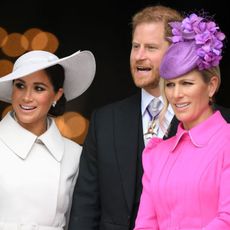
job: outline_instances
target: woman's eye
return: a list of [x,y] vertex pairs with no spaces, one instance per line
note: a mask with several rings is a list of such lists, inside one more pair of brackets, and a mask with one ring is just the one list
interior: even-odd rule
[[45,90],[44,87],[38,86],[36,86],[35,89],[37,91],[44,91]]
[[190,82],[183,82],[183,85],[192,85],[194,83]]
[[166,83],[166,87],[173,87],[174,85],[175,84],[168,82],[170,83]]
[[21,89],[25,88],[24,84],[19,82],[15,82],[17,83],[14,83],[15,87],[19,89]]

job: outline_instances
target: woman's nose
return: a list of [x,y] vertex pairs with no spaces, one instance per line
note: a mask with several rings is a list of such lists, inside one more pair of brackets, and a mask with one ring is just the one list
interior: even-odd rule
[[24,92],[23,99],[25,102],[29,102],[33,100],[32,95],[32,91],[29,89],[28,89]]
[[176,98],[182,97],[183,95],[182,89],[178,86],[177,85],[174,89],[173,96]]

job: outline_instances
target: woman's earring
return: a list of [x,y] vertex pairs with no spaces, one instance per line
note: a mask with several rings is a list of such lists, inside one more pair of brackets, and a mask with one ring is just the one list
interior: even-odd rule
[[213,98],[211,97],[209,97],[209,105],[213,105]]
[[53,101],[52,106],[53,107],[55,107],[57,102],[55,101]]

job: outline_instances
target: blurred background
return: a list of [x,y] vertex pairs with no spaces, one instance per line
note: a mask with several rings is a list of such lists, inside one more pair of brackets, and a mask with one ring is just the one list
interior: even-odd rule
[[[14,1],[1,1],[0,8],[0,77],[11,71],[12,65],[18,56],[29,50],[36,49],[47,50],[54,53],[60,57],[60,58],[71,54],[78,50],[88,50],[92,51],[96,59],[96,75],[93,83],[87,91],[78,98],[72,101],[67,104],[67,112],[64,117],[58,118],[59,126],[66,135],[80,143],[82,143],[84,139],[91,113],[94,109],[123,98],[135,93],[136,89],[133,84],[129,69],[129,57],[131,45],[131,26],[130,24],[132,15],[142,8],[154,4],[161,4],[172,7],[182,12],[207,11],[215,20],[227,37],[221,63],[222,83],[221,88],[217,96],[217,103],[230,108],[230,68],[228,68],[230,51],[229,45],[230,21],[229,11],[225,1],[189,0],[171,0],[153,1],[143,0],[91,1],[60,1],[36,0],[30,1],[26,0]],[[10,105],[0,101],[0,112],[4,114],[10,109]],[[74,127],[74,129],[69,130],[66,126]]]

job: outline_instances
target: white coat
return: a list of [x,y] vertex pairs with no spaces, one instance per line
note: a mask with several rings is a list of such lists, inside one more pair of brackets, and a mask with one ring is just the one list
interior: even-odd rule
[[82,147],[76,143],[62,136],[61,135],[53,119],[51,119],[51,124],[45,133],[38,137],[22,127],[15,121],[9,112],[0,123],[0,230],[61,230],[66,228],[72,199],[72,194],[78,173],[80,156]]

